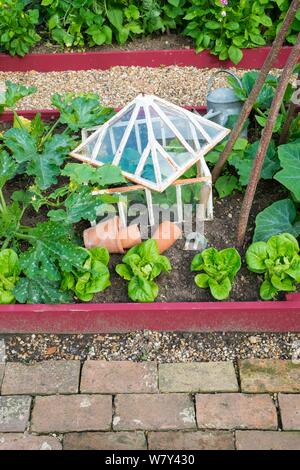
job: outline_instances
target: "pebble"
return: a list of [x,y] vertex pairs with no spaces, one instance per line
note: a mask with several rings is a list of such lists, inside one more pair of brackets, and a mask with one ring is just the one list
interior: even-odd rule
[[[208,79],[217,69],[211,69],[207,68],[201,69],[192,66],[184,67],[174,65],[154,68],[131,66],[118,66],[105,70],[70,71],[41,73],[33,70],[28,72],[0,72],[0,83],[9,80],[16,83],[21,83],[27,86],[37,86],[38,92],[25,98],[18,103],[18,109],[46,109],[53,108],[51,97],[54,91],[58,93],[72,92],[77,93],[95,92],[99,94],[101,103],[106,106],[121,107],[136,97],[139,92],[151,93],[168,100],[178,105],[204,105],[206,101]],[[226,74],[216,75],[215,87],[228,86]],[[230,69],[241,77],[245,70]],[[280,69],[273,69],[274,75],[279,75]]]
[[[0,341],[5,341],[5,351],[8,361],[14,361],[28,363],[45,360],[73,359],[80,360],[92,359],[109,360],[151,361],[166,362],[221,361],[256,358],[291,359],[296,346],[300,341],[300,333],[263,333],[254,335],[250,333],[184,333],[148,331],[129,332],[125,334],[77,335],[55,335],[37,334],[34,338],[30,335],[0,335]],[[53,352],[49,354],[50,347]]]

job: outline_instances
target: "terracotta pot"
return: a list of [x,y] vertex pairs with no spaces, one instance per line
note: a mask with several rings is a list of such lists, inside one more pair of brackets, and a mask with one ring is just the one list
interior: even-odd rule
[[119,238],[119,217],[117,216],[103,222],[101,222],[95,226],[87,229],[83,232],[84,245],[87,249],[94,247],[102,246],[107,248],[110,253],[124,253],[123,246]]
[[137,224],[133,225],[131,225],[127,227],[119,227],[119,239],[123,247],[123,249],[128,249],[142,242],[141,235],[139,228]]
[[175,223],[168,221],[163,221],[159,226],[155,232],[152,238],[157,240],[159,251],[161,254],[171,247],[176,241],[176,240],[180,238],[182,234],[182,230]]

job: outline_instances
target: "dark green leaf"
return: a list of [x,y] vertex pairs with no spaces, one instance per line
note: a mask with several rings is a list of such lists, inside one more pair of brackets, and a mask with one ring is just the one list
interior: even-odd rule
[[17,284],[14,290],[14,294],[18,302],[22,303],[35,304],[54,304],[67,303],[71,302],[71,298],[69,294],[60,290],[59,288],[59,284],[51,282],[46,279],[38,278],[31,279],[31,278],[26,277],[20,279]]
[[296,237],[300,235],[300,222],[296,221],[297,212],[294,203],[289,199],[284,199],[274,203],[258,214],[256,218],[256,227],[253,240],[256,241],[267,241],[272,235],[276,235],[282,233],[289,233]]

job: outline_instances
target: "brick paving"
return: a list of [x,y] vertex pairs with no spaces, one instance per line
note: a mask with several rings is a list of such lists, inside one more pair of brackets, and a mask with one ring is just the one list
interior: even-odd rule
[[294,364],[289,360],[241,360],[236,367],[230,362],[159,364],[152,362],[121,362],[87,361],[82,364],[78,361],[50,361],[28,365],[17,363],[0,364],[0,450],[58,450],[62,449],[145,450],[203,450],[300,449],[300,364]]

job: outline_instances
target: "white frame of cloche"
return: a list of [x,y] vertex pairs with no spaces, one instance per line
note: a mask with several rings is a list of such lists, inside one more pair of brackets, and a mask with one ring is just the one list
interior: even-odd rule
[[[197,163],[199,177],[204,177],[206,181],[212,177],[205,160],[204,156],[230,133],[230,129],[225,128],[194,113],[155,96],[140,94],[109,120],[102,125],[89,129],[85,129],[82,133],[83,141],[70,155],[83,162],[96,166],[102,166],[105,164],[96,160],[101,145],[107,129],[126,114],[131,107],[135,106],[128,122],[127,128],[121,140],[111,164],[118,165],[130,133],[133,129],[135,121],[142,106],[145,111],[145,116],[148,132],[148,143],[141,156],[140,161],[133,175],[122,170],[122,173],[128,180],[152,190],[162,192],[179,178],[192,166]],[[193,157],[185,166],[179,166],[157,141],[153,131],[149,109],[150,105],[160,117],[160,118],[174,134],[183,146]],[[198,149],[195,152],[189,144],[162,110],[157,106],[156,102],[161,103],[163,106],[175,111],[184,117],[189,119],[192,124],[191,129],[193,135],[194,125],[200,133],[204,136],[208,143],[201,148],[196,134],[192,136]],[[151,150],[153,159],[153,164],[157,182],[153,183],[145,179],[140,176],[149,151],[149,146]],[[169,177],[162,182],[161,177],[160,168],[157,160],[156,149],[159,149],[160,153],[176,171]],[[200,124],[205,124],[220,131],[217,137],[210,137]],[[92,141],[94,141],[97,135],[97,140],[93,149],[91,158],[84,156],[84,148]],[[89,131],[93,133],[88,136]]]

